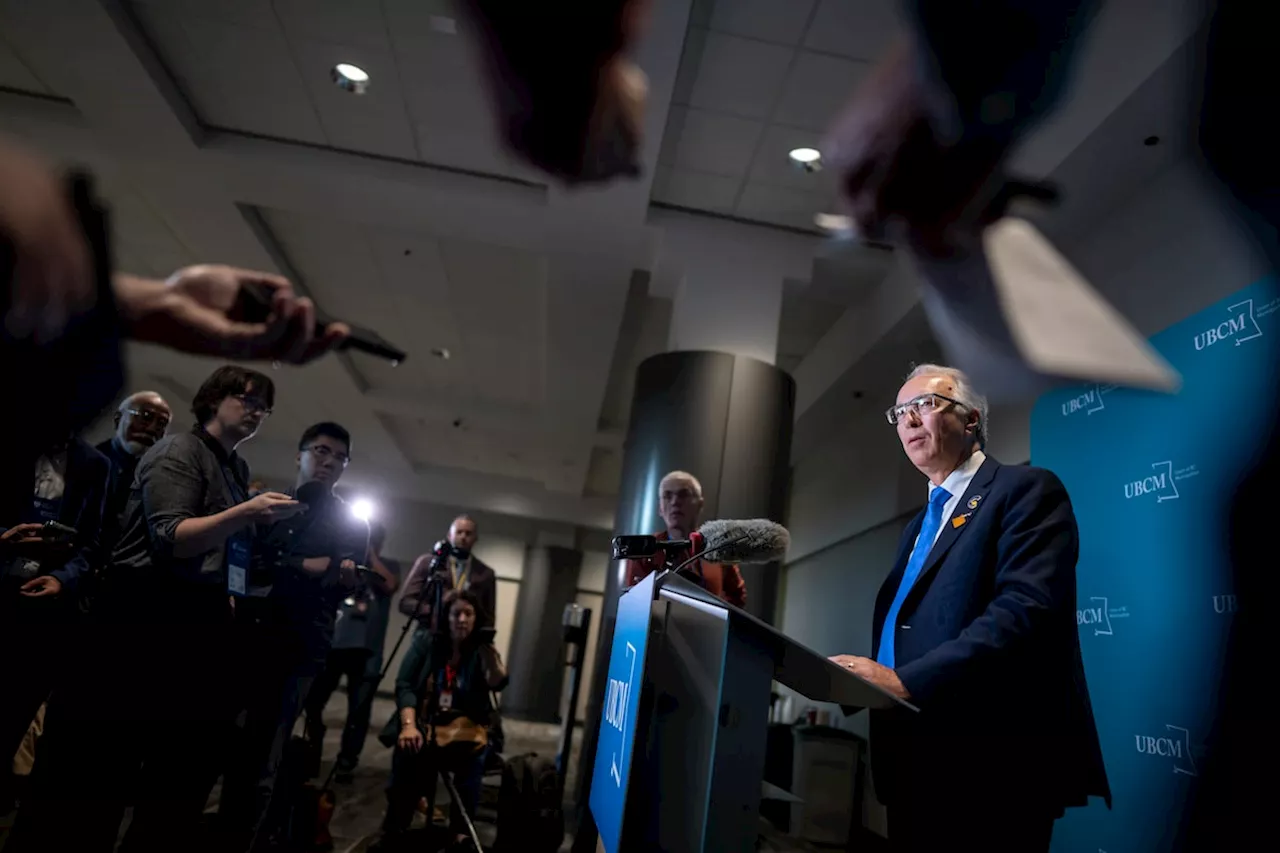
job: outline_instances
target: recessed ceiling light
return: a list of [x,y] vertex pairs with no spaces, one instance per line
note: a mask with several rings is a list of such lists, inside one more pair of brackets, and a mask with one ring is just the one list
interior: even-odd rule
[[854,231],[854,225],[852,220],[849,216],[826,213],[819,213],[814,216],[815,225],[822,230],[837,236],[844,236],[851,235]]
[[789,153],[789,158],[793,164],[803,171],[811,173],[819,171],[822,167],[821,154],[817,149],[805,147],[792,149]]
[[331,75],[332,80],[339,88],[354,94],[364,94],[367,90],[370,80],[369,74],[362,68],[353,64],[345,63],[339,63],[332,68]]

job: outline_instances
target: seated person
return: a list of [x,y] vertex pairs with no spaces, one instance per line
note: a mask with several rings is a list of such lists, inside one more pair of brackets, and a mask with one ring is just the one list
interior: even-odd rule
[[[659,540],[686,540],[698,527],[700,514],[704,503],[701,484],[693,475],[682,471],[674,471],[667,474],[660,483],[659,514],[665,523],[665,530],[656,534]],[[698,559],[689,565],[681,575],[694,579],[710,593],[739,608],[746,607],[746,587],[739,566]],[[692,555],[686,551],[678,553],[661,552],[651,557],[627,560],[626,588],[630,588],[651,573],[666,568],[669,560],[672,567],[682,563]]]
[[379,738],[386,746],[395,746],[391,780],[387,791],[388,805],[380,841],[372,850],[389,850],[410,825],[420,798],[433,788],[437,771],[452,772],[462,803],[455,803],[451,823],[459,842],[468,837],[458,806],[472,816],[477,805],[488,742],[485,728],[492,712],[490,692],[504,688],[509,677],[497,651],[476,628],[480,601],[468,590],[453,590],[445,597],[442,610],[448,615],[447,630],[434,634],[424,629],[416,633],[400,667],[396,682],[397,714],[385,727]]

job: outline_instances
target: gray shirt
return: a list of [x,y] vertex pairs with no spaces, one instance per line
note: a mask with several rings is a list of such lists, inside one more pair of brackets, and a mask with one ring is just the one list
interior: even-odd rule
[[176,529],[184,519],[213,516],[247,499],[248,465],[234,453],[229,454],[202,430],[166,436],[149,449],[139,463],[122,517],[122,529],[110,561],[110,581],[146,581],[145,574],[158,581],[158,576],[215,587],[225,587],[225,541],[199,556],[181,558],[174,555]]

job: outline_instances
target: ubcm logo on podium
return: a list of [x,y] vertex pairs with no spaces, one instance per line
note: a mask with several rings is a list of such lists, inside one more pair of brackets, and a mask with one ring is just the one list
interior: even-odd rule
[[636,737],[636,723],[655,586],[655,574],[651,574],[622,595],[619,601],[610,657],[604,706],[599,729],[589,802],[605,853],[615,853],[619,849],[634,742]]

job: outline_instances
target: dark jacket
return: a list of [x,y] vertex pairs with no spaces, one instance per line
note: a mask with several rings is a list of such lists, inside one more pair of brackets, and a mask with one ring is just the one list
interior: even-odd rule
[[110,468],[104,509],[101,540],[105,552],[109,556],[119,535],[125,508],[132,486],[137,467],[141,457],[132,454],[119,445],[114,436],[96,445],[96,450],[108,459]]
[[[429,617],[433,602],[423,601],[422,597],[426,591],[426,581],[432,569],[432,562],[437,558],[434,553],[426,553],[416,560],[405,582],[399,608],[403,614],[425,620]],[[479,600],[483,612],[477,614],[477,627],[494,627],[496,615],[496,573],[473,554],[465,585]],[[442,559],[436,569],[446,580],[445,593],[451,588],[447,563]]]
[[[1052,811],[1085,803],[1089,794],[1111,798],[1083,670],[1076,618],[1076,566],[1079,548],[1076,521],[1067,492],[1054,473],[1029,466],[1004,466],[990,458],[984,461],[938,539],[901,608],[895,636],[896,671],[920,712],[873,711],[871,718],[872,765],[877,795],[887,806],[909,801],[915,806],[941,796],[952,802],[966,790],[985,799]],[[893,569],[879,592],[875,609],[873,658],[878,653],[884,622],[923,521],[923,510],[904,531]]]
[[74,591],[80,581],[100,568],[104,560],[99,540],[109,473],[109,462],[105,457],[81,439],[75,438],[68,444],[65,477],[65,486],[58,521],[77,530],[73,553],[64,565],[49,573],[63,583],[65,595]]
[[[443,642],[437,643],[429,630],[416,631],[401,663],[395,683],[397,709],[378,737],[386,746],[395,746],[400,729],[399,710],[410,707],[420,710],[451,654],[451,645],[446,635]],[[497,650],[490,645],[482,649],[474,645],[464,652],[456,689],[452,701],[452,710],[483,726],[488,724],[492,710],[490,693],[504,688],[509,680]],[[496,685],[490,685],[486,669],[500,673]]]

